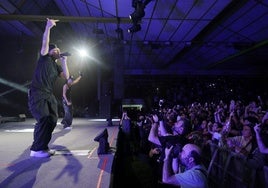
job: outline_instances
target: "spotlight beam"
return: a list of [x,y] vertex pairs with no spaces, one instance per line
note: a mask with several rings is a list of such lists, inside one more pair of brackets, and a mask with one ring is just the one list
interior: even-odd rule
[[24,87],[30,84],[30,82],[26,82],[26,83],[22,85],[6,80],[2,78],[0,78],[0,83],[1,83],[8,86],[13,88],[13,89],[6,91],[0,94],[0,97],[9,93],[15,90],[17,90],[21,91],[25,93],[29,92],[28,91],[27,87]]

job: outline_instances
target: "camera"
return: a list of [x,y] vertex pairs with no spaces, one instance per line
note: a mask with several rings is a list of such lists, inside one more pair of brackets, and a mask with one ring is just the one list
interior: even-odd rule
[[[170,148],[172,145],[173,147],[171,151],[170,156],[172,158],[178,158],[179,154],[182,150],[182,147],[186,144],[186,140],[181,136],[177,135],[175,136],[167,136],[159,137],[159,139],[163,148]],[[162,162],[165,157],[165,152],[162,152],[160,158],[159,157],[158,162]]]
[[[180,144],[177,144],[173,145],[173,147],[170,153],[170,157],[173,159],[174,158],[178,158],[180,153],[182,150],[182,145]],[[159,159],[158,157],[157,162],[163,162],[163,161],[165,157],[165,153],[163,149],[161,149],[159,150],[160,154]]]
[[172,145],[173,147],[171,151],[170,156],[172,158],[177,158],[182,149],[182,147],[184,143],[185,142],[181,139],[182,137],[180,136],[165,136],[165,147],[170,148]]
[[164,115],[162,111],[159,109],[160,110],[156,109],[155,109],[153,110],[152,110],[151,114],[153,115],[151,116],[156,115],[157,115],[159,121],[162,121],[164,119]]
[[177,145],[174,145],[171,151],[170,156],[172,158],[178,158],[179,155],[182,150],[182,146],[179,144],[175,144]]

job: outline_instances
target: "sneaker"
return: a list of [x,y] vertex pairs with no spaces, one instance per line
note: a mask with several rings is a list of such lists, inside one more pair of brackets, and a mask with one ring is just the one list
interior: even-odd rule
[[73,128],[71,127],[64,127],[65,130],[71,130]]
[[46,158],[51,156],[51,154],[47,151],[32,151],[31,149],[30,155],[31,157],[35,157]]
[[45,151],[47,152],[51,155],[55,155],[56,151],[55,150],[51,150],[49,149]]

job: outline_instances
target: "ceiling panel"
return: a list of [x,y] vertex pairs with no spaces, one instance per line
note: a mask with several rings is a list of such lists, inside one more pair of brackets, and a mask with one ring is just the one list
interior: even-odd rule
[[[112,1],[106,0],[41,0],[25,1],[3,0],[0,6],[0,36],[2,40],[6,38],[17,40],[22,37],[35,39],[41,37],[46,17],[60,18],[53,35],[53,40],[62,41],[67,38],[75,44],[81,41],[90,48],[92,44],[88,41],[94,41],[94,50],[100,50],[97,54],[101,54],[110,60],[114,59],[122,61],[125,74],[157,73],[161,74],[182,73],[184,68],[192,74],[209,70],[206,74],[221,73],[226,74],[226,70],[240,74],[249,74],[249,67],[242,68],[230,66],[234,62],[243,60],[246,66],[252,66],[247,61],[254,51],[261,57],[257,60],[261,62],[268,58],[264,54],[268,54],[267,48],[268,28],[268,0],[257,1],[245,0],[186,0],[151,1],[145,8],[145,15],[141,20],[141,30],[134,33],[126,32],[132,25],[129,15],[135,10],[131,0],[116,0]],[[257,67],[251,74],[263,74],[263,71],[259,72]],[[243,63],[239,62],[235,65]]]

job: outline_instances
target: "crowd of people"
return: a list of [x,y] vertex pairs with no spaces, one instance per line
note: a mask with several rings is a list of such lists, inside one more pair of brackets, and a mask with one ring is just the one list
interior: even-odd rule
[[[133,137],[138,138],[138,150],[148,156],[152,170],[155,174],[156,180],[165,183],[176,185],[183,187],[208,187],[208,176],[207,172],[208,164],[203,164],[201,159],[208,158],[212,156],[204,156],[203,152],[204,148],[208,148],[212,144],[225,149],[240,156],[247,160],[250,167],[261,171],[264,166],[268,165],[267,155],[268,151],[268,114],[266,101],[267,100],[257,95],[255,100],[246,101],[236,100],[211,102],[207,101],[202,104],[199,102],[193,102],[189,105],[173,104],[161,100],[157,110],[132,112],[131,120],[132,124]],[[265,186],[265,181],[260,183]]]

